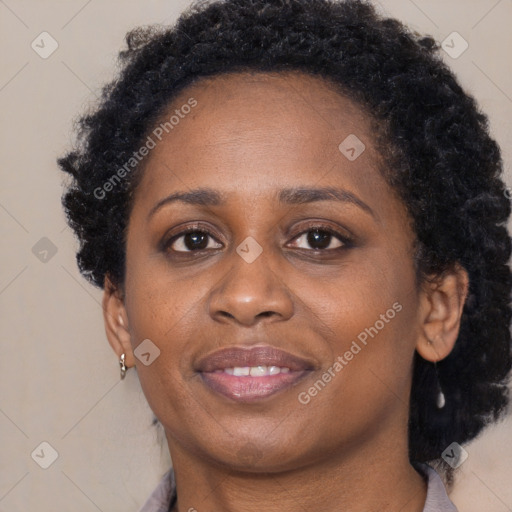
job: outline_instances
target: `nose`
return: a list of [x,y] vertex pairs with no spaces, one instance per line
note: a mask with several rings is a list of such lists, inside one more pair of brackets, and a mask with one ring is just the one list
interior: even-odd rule
[[250,326],[262,321],[269,322],[287,320],[293,315],[293,302],[282,275],[278,275],[271,268],[269,260],[264,251],[255,261],[248,263],[234,251],[230,269],[212,291],[210,296],[209,305],[210,316],[218,322],[235,321],[244,326]]

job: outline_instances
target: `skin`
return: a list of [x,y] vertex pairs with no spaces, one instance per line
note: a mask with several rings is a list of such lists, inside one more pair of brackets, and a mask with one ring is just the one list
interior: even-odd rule
[[[360,108],[321,79],[296,72],[273,74],[231,74],[200,80],[182,92],[169,107],[169,116],[192,96],[199,104],[151,151],[135,194],[127,231],[126,280],[118,289],[106,275],[103,303],[107,338],[118,356],[125,352],[128,367],[136,365],[141,384],[151,408],[164,427],[176,474],[179,511],[293,511],[298,510],[402,511],[421,512],[426,498],[426,483],[408,461],[407,424],[414,351],[432,362],[446,357],[455,345],[468,286],[467,273],[459,267],[430,283],[417,284],[413,258],[414,234],[404,205],[382,178],[368,118]],[[222,347],[269,344],[314,362],[315,370],[295,386],[257,402],[240,404],[206,388],[194,367],[200,358]],[[403,307],[308,404],[299,403],[298,394],[308,390],[365,329],[375,324],[396,302]],[[279,204],[277,191],[298,186],[305,188],[330,187],[347,190],[368,206],[372,213],[353,202],[325,200],[299,204]],[[175,201],[162,207],[148,219],[149,212],[168,194],[200,188],[211,188],[225,195],[225,204],[204,206]],[[190,251],[183,236],[163,249],[161,243],[191,226],[212,231],[202,252]],[[353,241],[349,245],[332,236],[322,248],[308,243],[307,233],[315,227],[332,229]],[[358,158],[350,162],[337,147],[350,134],[355,134],[367,147]],[[235,249],[250,235],[264,250],[252,264],[242,259]],[[160,349],[160,355],[147,367],[132,352],[146,338]]]

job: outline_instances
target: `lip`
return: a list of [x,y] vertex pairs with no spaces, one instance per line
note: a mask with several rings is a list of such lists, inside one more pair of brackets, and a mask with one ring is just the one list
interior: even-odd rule
[[[293,386],[311,372],[316,367],[312,362],[277,348],[269,346],[254,346],[249,348],[231,347],[219,350],[201,359],[196,368],[200,374],[203,382],[211,390],[235,401],[244,402],[251,402],[268,397]],[[242,367],[253,367],[256,366],[276,366],[289,368],[290,372],[258,377],[246,376],[237,376],[219,372],[227,368]]]
[[197,370],[204,373],[227,368],[238,367],[250,367],[259,365],[287,367],[292,371],[300,371],[309,370],[314,368],[314,364],[307,360],[271,346],[260,346],[249,347],[229,347],[215,351],[215,352],[201,359],[198,364]]

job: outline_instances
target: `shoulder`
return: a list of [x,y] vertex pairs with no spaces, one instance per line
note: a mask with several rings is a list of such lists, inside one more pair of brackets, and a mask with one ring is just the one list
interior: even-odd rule
[[427,482],[427,496],[423,512],[458,512],[457,508],[449,498],[442,480],[438,473],[433,468],[426,464],[420,463],[414,463],[415,469],[424,476]]
[[139,512],[168,512],[172,502],[175,497],[175,483],[173,471],[171,467],[164,475],[156,487],[140,509]]

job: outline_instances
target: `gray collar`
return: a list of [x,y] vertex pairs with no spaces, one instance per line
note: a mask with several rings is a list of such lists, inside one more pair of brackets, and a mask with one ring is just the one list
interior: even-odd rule
[[414,467],[425,476],[428,480],[427,496],[423,512],[458,512],[457,509],[448,496],[442,480],[436,471],[431,467],[426,464],[416,463],[415,462]]

